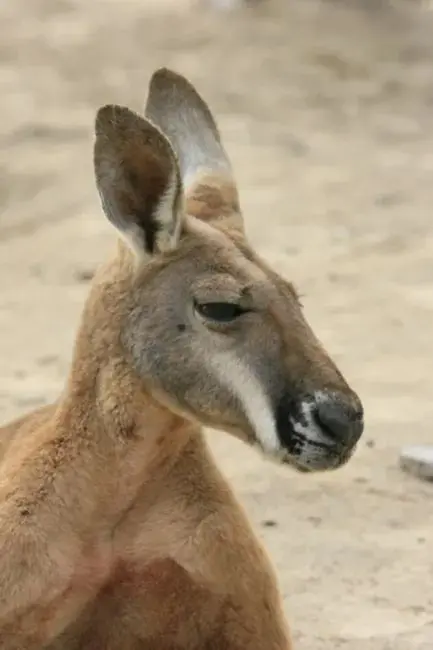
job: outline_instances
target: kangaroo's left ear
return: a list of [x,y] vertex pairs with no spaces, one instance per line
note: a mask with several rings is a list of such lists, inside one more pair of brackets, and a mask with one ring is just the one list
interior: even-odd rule
[[106,105],[98,111],[95,125],[94,166],[97,185],[105,214],[138,256],[152,255],[172,249],[177,246],[180,230],[182,203],[182,186],[177,159],[169,142],[159,129],[147,120],[124,107],[113,105]]

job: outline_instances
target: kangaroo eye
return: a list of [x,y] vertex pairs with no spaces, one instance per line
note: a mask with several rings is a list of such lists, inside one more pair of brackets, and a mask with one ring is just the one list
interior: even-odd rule
[[208,303],[195,303],[195,309],[201,316],[209,320],[226,323],[236,319],[247,311],[237,304],[233,303],[217,302],[210,302]]

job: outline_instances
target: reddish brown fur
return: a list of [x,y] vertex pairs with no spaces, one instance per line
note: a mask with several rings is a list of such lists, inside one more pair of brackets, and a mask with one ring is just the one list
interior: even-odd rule
[[[26,548],[28,579],[40,587],[31,599],[19,588],[15,599],[8,588],[8,615],[0,605],[0,647],[16,650],[47,647],[51,650],[131,649],[186,650],[233,650],[264,647],[286,650],[290,645],[273,571],[229,487],[216,468],[198,428],[156,404],[125,365],[122,352],[113,338],[121,290],[129,275],[129,256],[121,245],[119,257],[98,275],[83,318],[67,391],[57,405],[46,407],[1,429],[1,438],[4,443],[0,513],[2,534],[7,520],[10,547],[3,552],[7,540],[0,538],[0,595],[8,571],[12,580],[19,580],[20,537],[43,529],[58,556],[56,565],[51,565],[47,576],[39,565],[39,553],[47,554],[47,547]],[[100,301],[99,278],[106,280],[112,275],[115,284]],[[87,324],[101,324],[98,344],[88,339]],[[95,371],[99,370],[99,395],[95,390]],[[107,322],[105,306],[110,305],[111,320]],[[147,434],[144,439],[140,432],[144,422]]]
[[[0,430],[0,648],[11,650],[259,650],[290,650],[291,643],[274,572],[242,509],[217,467],[206,445],[199,423],[225,427],[248,440],[255,434],[227,401],[200,411],[185,406],[134,368],[124,343],[125,321],[143,290],[151,292],[155,276],[172,271],[174,281],[180,259],[194,259],[248,271],[253,285],[257,274],[276,295],[276,305],[265,314],[270,332],[297,347],[282,362],[318,383],[338,389],[350,399],[355,397],[303,322],[291,288],[262,264],[243,238],[236,189],[229,177],[219,173],[202,176],[186,193],[187,212],[194,217],[218,223],[219,232],[185,223],[185,239],[180,247],[145,264],[120,242],[116,255],[95,277],[78,333],[70,376],[58,402],[26,416]],[[114,141],[123,151],[116,127],[137,123],[140,135],[134,146],[128,141],[132,169],[160,184],[129,183],[128,179],[111,176],[106,185],[133,214],[141,229],[153,224],[145,248],[162,246],[160,234],[166,235],[165,247],[175,231],[157,211],[162,191],[171,186],[174,158],[166,141],[151,125],[121,109],[113,109]],[[112,128],[106,111],[97,123],[103,137],[96,146],[110,173],[116,160],[106,131]],[[295,326],[290,339],[280,319],[288,319]],[[173,192],[171,210],[176,213],[180,189]],[[104,189],[105,172],[100,169],[99,181]],[[161,335],[166,334],[167,323],[161,323]],[[140,191],[146,210],[141,214]],[[155,305],[165,297],[155,294]]]
[[190,191],[186,208],[188,214],[207,221],[223,220],[239,214],[239,203],[236,189],[230,181],[220,177],[211,176],[200,178],[200,182],[195,186]]

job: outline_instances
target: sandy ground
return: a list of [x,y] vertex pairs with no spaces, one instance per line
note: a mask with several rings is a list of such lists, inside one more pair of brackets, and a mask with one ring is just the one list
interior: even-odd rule
[[0,412],[2,420],[56,397],[68,368],[75,328],[93,270],[113,244],[113,233],[102,217],[93,183],[91,161],[93,118],[99,104],[116,101],[140,110],[151,70],[161,65],[171,66],[191,77],[215,110],[237,173],[250,236],[260,251],[301,288],[308,318],[364,401],[367,427],[360,450],[348,467],[332,475],[305,478],[275,467],[221,433],[210,435],[222,467],[235,485],[277,567],[298,650],[432,650],[433,641],[433,487],[398,471],[398,454],[401,444],[433,441],[433,359],[431,339],[433,320],[433,3],[387,6],[379,0],[327,2],[267,0],[255,10],[217,17],[186,2],[138,0],[14,0],[0,4],[0,72],[1,94],[0,159]]

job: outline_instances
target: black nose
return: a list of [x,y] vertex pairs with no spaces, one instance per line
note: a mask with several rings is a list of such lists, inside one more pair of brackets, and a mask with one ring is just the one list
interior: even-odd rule
[[337,442],[349,445],[354,445],[359,439],[362,434],[364,427],[362,406],[357,405],[347,404],[344,400],[333,397],[327,397],[320,400],[317,404],[315,415],[318,423],[327,435]]

